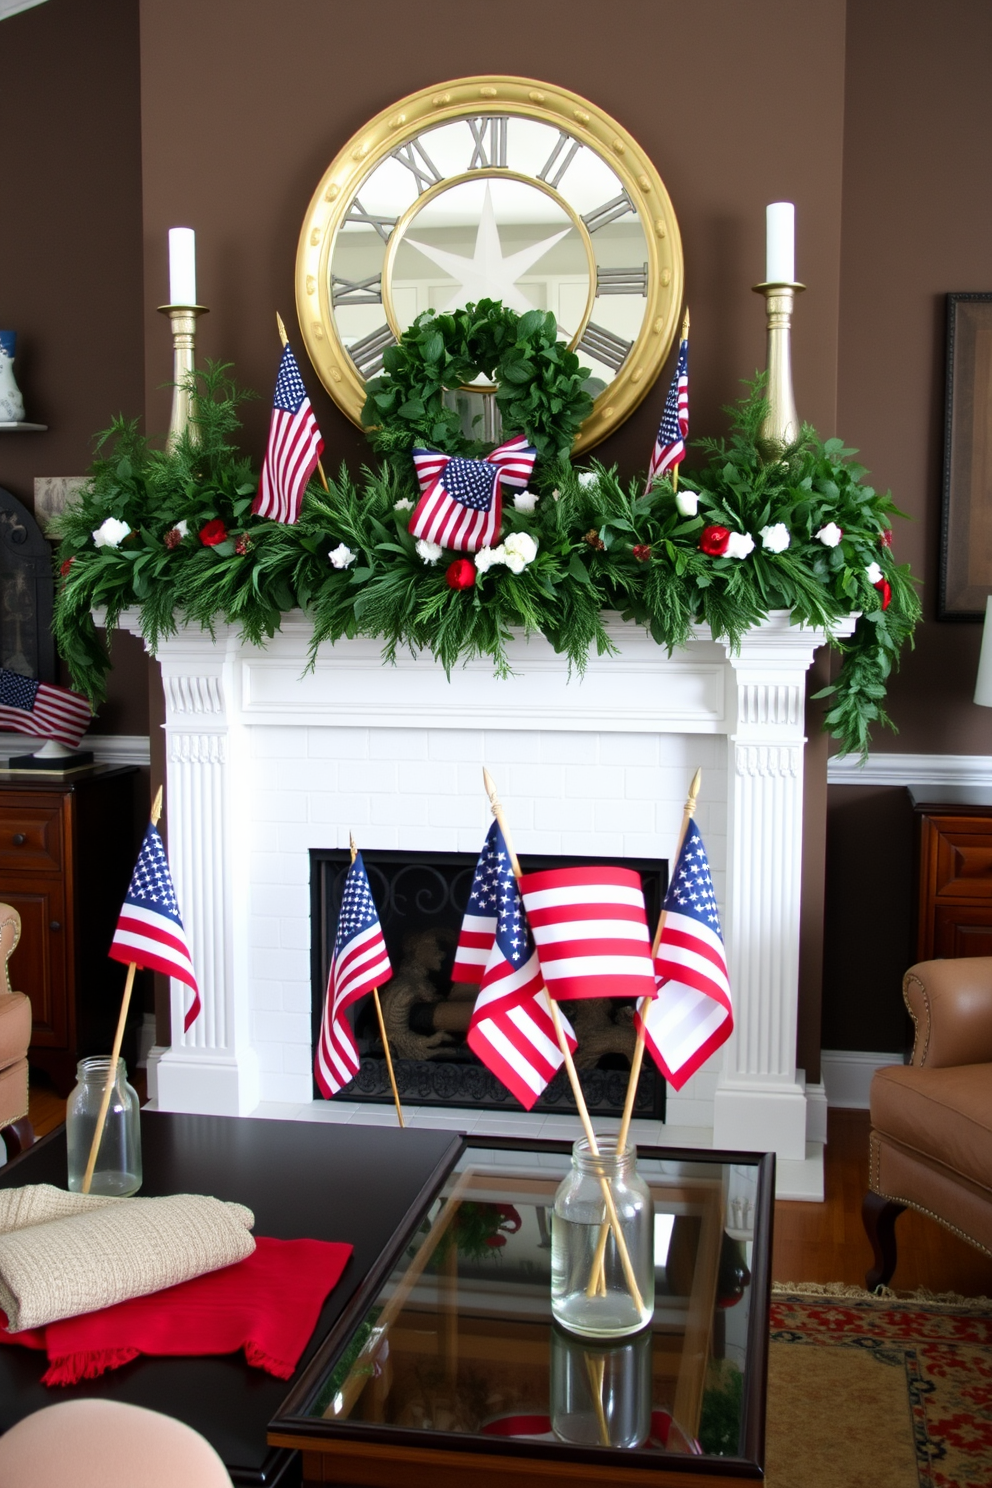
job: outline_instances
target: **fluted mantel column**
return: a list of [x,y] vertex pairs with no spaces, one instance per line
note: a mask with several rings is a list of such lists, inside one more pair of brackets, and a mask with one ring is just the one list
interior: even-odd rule
[[[727,908],[725,930],[735,1011],[735,1032],[727,1048],[714,1108],[714,1146],[776,1152],[780,1158],[803,1160],[806,1152],[806,1096],[796,1072],[805,718],[805,676],[816,649],[827,640],[824,631],[791,626],[787,614],[773,615],[745,636],[738,654],[727,653],[734,680],[736,721],[729,735]],[[853,629],[853,618],[837,627],[845,635]]]

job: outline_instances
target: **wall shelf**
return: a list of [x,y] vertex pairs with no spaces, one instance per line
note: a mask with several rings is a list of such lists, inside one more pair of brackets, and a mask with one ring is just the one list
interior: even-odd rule
[[22,421],[18,422],[10,421],[0,421],[0,431],[13,432],[40,432],[47,431],[49,426],[42,424]]

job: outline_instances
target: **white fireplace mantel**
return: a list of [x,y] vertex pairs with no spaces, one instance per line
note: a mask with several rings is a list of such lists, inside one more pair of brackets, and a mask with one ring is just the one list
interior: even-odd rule
[[[670,856],[688,783],[697,762],[704,766],[699,818],[720,898],[735,1006],[735,1036],[669,1103],[669,1122],[727,1148],[773,1150],[783,1159],[804,1160],[808,1099],[796,1067],[805,674],[825,635],[776,613],[747,633],[736,655],[701,629],[671,658],[642,631],[615,618],[608,627],[617,654],[590,658],[584,677],[569,678],[567,664],[542,638],[515,638],[508,649],[514,676],[497,680],[488,660],[471,661],[448,676],[429,656],[402,655],[384,666],[379,643],[360,639],[323,646],[312,670],[306,670],[311,627],[302,615],[290,615],[264,650],[241,642],[234,627],[217,626],[216,637],[188,628],[158,644],[166,704],[168,849],[203,994],[204,1012],[186,1035],[179,1031],[158,1064],[158,1102],[165,1110],[246,1115],[262,1101],[310,1101],[309,848],[346,846],[352,829],[363,847],[478,852],[488,821],[480,768],[486,762],[497,780],[519,851]],[[172,1028],[182,1030],[183,988],[174,982]],[[120,625],[140,635],[139,615],[127,612]]]

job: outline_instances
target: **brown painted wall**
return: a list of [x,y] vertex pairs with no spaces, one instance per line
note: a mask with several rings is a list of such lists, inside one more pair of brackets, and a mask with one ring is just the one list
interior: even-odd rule
[[[426,11],[403,0],[381,0],[364,22],[320,0],[141,0],[142,102],[148,412],[153,427],[166,426],[168,396],[154,390],[169,375],[167,328],[154,311],[167,292],[167,228],[182,223],[197,228],[199,297],[212,311],[201,324],[203,354],[233,359],[243,380],[268,398],[278,362],[274,310],[295,325],[293,278],[298,232],[312,192],[333,155],[368,117],[416,88],[478,71],[524,73],[577,90],[616,116],[646,148],[670,190],[683,234],[693,326],[693,420],[696,433],[720,431],[719,405],[738,395],[738,379],[764,363],[763,304],[749,289],[763,276],[764,204],[781,197],[797,201],[799,272],[811,287],[802,304],[797,361],[797,390],[802,410],[832,432],[835,418],[843,102],[845,0],[806,0],[799,28],[793,0],[694,0],[629,0],[612,10],[593,0],[503,0],[494,25],[460,0],[438,0]],[[600,451],[629,470],[646,465],[668,379],[663,379],[645,405]],[[363,461],[368,446],[309,376],[329,463]],[[247,424],[257,452],[263,448],[267,414],[264,402],[251,410]],[[775,36],[775,86],[767,86],[768,37]]]
[[[879,487],[889,487],[912,522],[898,524],[897,551],[924,578],[924,623],[891,688],[889,708],[900,733],[876,736],[875,749],[927,753],[992,754],[992,713],[971,702],[981,634],[978,624],[935,622],[943,428],[945,293],[955,290],[992,290],[992,204],[987,163],[992,156],[992,110],[989,106],[988,62],[992,52],[992,8],[983,0],[947,0],[937,8],[920,0],[855,0],[848,13],[838,423],[847,441],[859,447]],[[912,827],[904,790],[834,787],[830,792],[823,1047],[897,1051],[904,1045],[901,974],[914,958],[913,903],[915,894]]]
[[[0,31],[3,65],[3,142],[0,151],[0,322],[19,333],[15,373],[25,397],[27,419],[51,426],[44,434],[0,434],[0,482],[32,508],[35,475],[81,475],[91,459],[91,438],[118,410],[132,417],[143,412],[140,113],[137,0],[50,0],[45,4],[4,20]],[[115,642],[115,671],[95,732],[147,733],[146,663],[141,646],[126,635]]]

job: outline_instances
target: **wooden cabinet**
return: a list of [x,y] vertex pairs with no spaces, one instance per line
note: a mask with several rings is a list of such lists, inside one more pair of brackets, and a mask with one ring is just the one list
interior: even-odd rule
[[0,771],[0,900],[15,905],[22,918],[22,936],[10,965],[13,985],[30,997],[34,1016],[29,1063],[48,1072],[60,1093],[67,1094],[74,1083],[77,1058],[85,1054],[109,1052],[126,970],[106,955],[135,860],[139,833],[135,820],[135,789],[138,773],[134,767],[98,767],[91,772],[66,779]]
[[910,794],[920,822],[919,849],[919,889],[917,959],[992,955],[992,791],[959,787],[910,787]]

